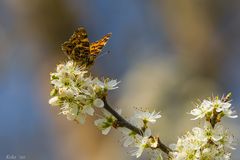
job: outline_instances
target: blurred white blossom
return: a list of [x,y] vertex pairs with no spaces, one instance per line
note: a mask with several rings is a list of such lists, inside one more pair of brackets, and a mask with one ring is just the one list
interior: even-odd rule
[[134,142],[135,144],[137,133],[133,132],[135,131],[130,130],[127,128],[122,127],[117,129],[120,130],[124,136],[123,137],[122,142],[123,140],[123,146],[126,147],[127,147],[133,144]]
[[153,150],[150,152],[151,156],[151,160],[163,160],[163,158],[160,150],[155,150],[157,149]]
[[[104,117],[100,119],[95,120],[95,122],[94,122],[96,126],[100,129],[103,135],[107,135],[110,131],[113,126],[114,128],[114,124],[115,125],[117,120],[112,114],[105,110],[103,110],[103,115]],[[116,111],[120,114],[121,114],[121,110]]]

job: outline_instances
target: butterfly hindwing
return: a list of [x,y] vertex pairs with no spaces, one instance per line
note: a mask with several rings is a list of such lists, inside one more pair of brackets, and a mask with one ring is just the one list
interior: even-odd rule
[[88,39],[86,30],[82,27],[81,27],[77,29],[70,38],[70,39],[63,44],[62,47],[63,52],[71,59],[78,61],[83,61],[81,60],[87,59],[87,58],[90,53],[90,46],[89,41]]
[[77,39],[80,40],[77,44],[79,45],[80,49],[80,54],[89,55],[90,51],[90,46],[86,30],[82,27],[80,27],[77,31]]

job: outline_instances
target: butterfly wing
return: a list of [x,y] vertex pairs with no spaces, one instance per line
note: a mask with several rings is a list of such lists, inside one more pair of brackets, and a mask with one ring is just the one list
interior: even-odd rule
[[90,44],[87,35],[87,33],[84,27],[81,27],[77,29],[70,38],[69,40],[62,44],[62,51],[71,59],[83,65],[88,66],[92,65],[93,64],[96,57],[101,51],[108,41],[111,35],[111,33],[109,33],[103,37],[103,38],[98,41],[91,43],[91,46]]
[[69,40],[64,43],[63,42],[62,48],[63,52],[71,59],[81,62],[83,62],[83,63],[88,60],[88,57],[90,53],[90,46],[89,41],[87,35],[87,33],[84,27],[81,27],[77,29],[70,38]]
[[99,54],[110,38],[112,34],[110,33],[109,33],[106,35],[101,39],[97,41],[90,44],[90,54],[91,56],[95,56],[95,57]]

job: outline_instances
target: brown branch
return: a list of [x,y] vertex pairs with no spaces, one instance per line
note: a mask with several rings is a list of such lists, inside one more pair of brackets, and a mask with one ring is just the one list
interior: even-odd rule
[[[126,120],[111,107],[107,102],[106,98],[103,99],[104,103],[104,108],[114,116],[117,120],[118,126],[121,127],[125,127],[134,132],[142,136],[143,136],[143,130],[133,125]],[[159,137],[158,139],[158,146],[155,148],[158,148],[164,152],[165,153],[169,155],[169,152],[172,152],[172,150],[160,141]]]
[[140,129],[134,126],[127,121],[119,114],[107,103],[106,99],[104,99],[104,108],[108,111],[117,119],[117,124],[118,122],[119,127],[125,127],[129,129],[142,136],[143,136],[143,131]]
[[163,152],[169,155],[170,152],[172,152],[172,150],[164,144],[161,142],[160,138],[158,138],[158,144],[157,148],[161,149]]

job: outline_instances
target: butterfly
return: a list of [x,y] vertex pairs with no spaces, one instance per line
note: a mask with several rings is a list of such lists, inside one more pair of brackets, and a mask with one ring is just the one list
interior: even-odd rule
[[63,43],[62,46],[62,50],[64,53],[64,54],[68,56],[68,58],[73,60],[81,64],[81,65],[90,66],[93,64],[97,56],[99,55],[103,48],[106,44],[111,36],[111,33],[106,34],[103,38],[90,44],[90,43],[88,39],[87,33],[84,27],[79,27],[73,34],[69,39],[69,40]]

